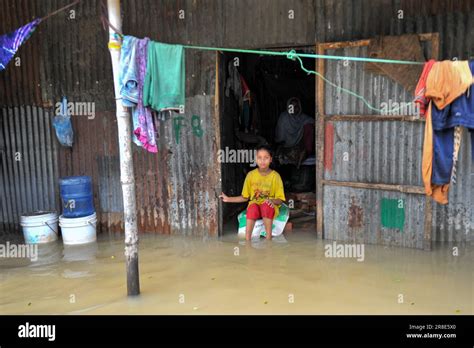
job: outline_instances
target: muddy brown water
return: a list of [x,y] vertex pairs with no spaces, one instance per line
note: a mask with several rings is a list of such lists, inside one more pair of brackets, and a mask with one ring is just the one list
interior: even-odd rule
[[[0,258],[0,314],[454,314],[473,314],[473,254],[471,245],[435,244],[432,252],[419,250],[371,245],[365,245],[362,263],[355,258],[330,258],[325,256],[325,246],[333,241],[317,240],[313,231],[295,231],[291,235],[269,242],[262,239],[247,243],[233,233],[217,239],[141,234],[139,255],[141,295],[133,298],[126,297],[126,281],[123,238],[100,236],[97,243],[74,247],[64,247],[60,241],[39,246],[38,259],[34,262],[24,258]],[[453,256],[453,246],[459,247],[459,256]]]

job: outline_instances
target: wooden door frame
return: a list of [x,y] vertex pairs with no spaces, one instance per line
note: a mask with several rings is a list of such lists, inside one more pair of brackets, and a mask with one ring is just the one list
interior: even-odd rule
[[[315,125],[316,129],[316,207],[316,230],[318,238],[322,240],[325,236],[324,231],[324,185],[339,186],[394,191],[406,193],[421,194],[425,194],[424,187],[420,186],[398,185],[374,183],[346,182],[324,179],[325,128],[327,121],[391,121],[414,122],[424,122],[424,119],[412,116],[388,116],[366,115],[335,115],[329,116],[325,114],[325,90],[324,82],[319,76],[316,80],[316,94],[317,108]],[[425,202],[423,245],[423,250],[431,250],[432,232],[432,198],[426,195]],[[341,42],[319,43],[316,46],[316,52],[320,55],[324,55],[326,50],[351,47],[361,47],[370,45],[371,39]],[[431,41],[431,55],[433,59],[438,59],[439,55],[439,33],[425,33],[423,34],[418,34],[420,41],[424,42]],[[325,59],[317,59],[317,71],[324,76],[325,74]]]

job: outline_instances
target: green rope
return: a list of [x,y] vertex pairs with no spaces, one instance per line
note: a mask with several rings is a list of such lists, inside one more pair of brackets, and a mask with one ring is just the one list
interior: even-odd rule
[[[359,57],[352,57],[314,54],[304,54],[298,53],[294,50],[287,52],[264,51],[258,50],[235,49],[225,48],[219,48],[199,46],[193,46],[185,45],[182,47],[193,49],[235,52],[251,54],[281,56],[285,56],[289,59],[294,60],[298,59],[302,70],[309,74],[315,74],[327,83],[335,88],[359,99],[370,109],[380,113],[385,112],[389,114],[399,110],[402,106],[397,107],[388,111],[377,108],[373,106],[362,96],[352,91],[339,86],[327,79],[321,74],[319,72],[306,69],[303,64],[301,57],[310,58],[315,58],[350,61],[375,62],[381,63],[402,64],[414,64],[418,65],[425,64],[422,62],[406,61]],[[410,102],[413,103],[414,99]]]
[[[388,111],[386,111],[377,108],[371,105],[363,96],[359,95],[352,91],[339,86],[327,79],[321,74],[319,72],[306,69],[304,66],[302,61],[298,54],[293,50],[288,53],[288,58],[293,60],[297,59],[299,61],[301,69],[308,74],[315,74],[327,83],[337,89],[347,93],[363,101],[364,104],[370,109],[380,113],[385,112],[389,114],[393,113],[395,111],[400,110],[401,106],[395,108]],[[413,103],[415,100],[410,101]]]
[[290,54],[293,60],[293,56],[296,56],[306,58],[316,58],[336,60],[356,61],[367,62],[374,62],[383,63],[398,64],[421,65],[425,64],[423,62],[410,61],[396,60],[382,59],[376,58],[356,57],[346,56],[324,55],[314,54],[305,54],[297,53],[293,50],[289,52],[264,51],[260,50],[235,49],[227,48],[222,48],[199,46],[184,45],[183,47],[191,49],[208,50],[216,51],[233,52],[264,55],[285,56],[289,58]]

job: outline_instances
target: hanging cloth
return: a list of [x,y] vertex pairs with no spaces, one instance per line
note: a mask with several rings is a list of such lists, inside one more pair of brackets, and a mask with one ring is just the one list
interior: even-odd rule
[[185,104],[185,57],[183,45],[173,45],[149,41],[148,47],[146,76],[143,91],[143,100],[144,106],[149,106],[156,111],[171,110],[179,111]]
[[132,140],[136,145],[141,146],[149,152],[156,153],[157,149],[155,132],[151,110],[143,105],[142,98],[143,85],[145,77],[147,61],[147,47],[149,43],[149,38],[139,39],[132,36],[125,36],[123,42],[121,51],[119,75],[120,91],[123,106],[132,108],[132,113],[133,133]]
[[472,130],[474,125],[472,118],[472,109],[474,105],[470,86],[473,80],[474,62],[461,61],[457,62],[444,61],[435,63],[431,69],[426,80],[426,87],[425,98],[431,100],[426,115],[422,165],[422,176],[426,194],[433,197],[435,201],[441,204],[447,204],[450,182],[455,176],[454,164],[457,160],[461,137],[458,126],[464,126]]
[[25,25],[10,33],[0,36],[0,71],[6,69],[6,67],[9,62],[14,56],[19,48],[31,35],[35,30],[38,25],[41,21],[41,19],[37,19]]

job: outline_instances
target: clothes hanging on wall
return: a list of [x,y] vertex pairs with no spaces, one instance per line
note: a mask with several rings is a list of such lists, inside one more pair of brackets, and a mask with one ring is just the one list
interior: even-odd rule
[[238,110],[237,117],[234,118],[238,123],[238,127],[240,132],[257,134],[258,130],[258,123],[257,119],[258,115],[258,110],[257,103],[254,92],[250,88],[244,76],[239,73],[237,66],[235,66],[235,60],[231,59],[228,63],[227,68],[227,75],[225,85],[225,97],[230,98],[238,104]]
[[127,107],[135,107],[138,102],[138,66],[136,57],[137,51],[137,46],[139,39],[132,36],[125,36],[122,43],[120,59],[120,69],[119,73],[120,89],[120,93],[122,97],[122,104]]
[[[240,99],[242,95],[242,89],[241,85],[240,74],[238,70],[236,65],[234,64],[234,60],[230,60],[228,64],[228,76],[226,80],[225,92],[225,96],[227,97],[231,97],[231,92],[232,92],[235,98]],[[241,106],[242,102],[239,102],[240,107]]]
[[433,66],[436,61],[433,58],[425,63],[419,80],[415,89],[415,98],[414,103],[418,104],[419,108],[419,113],[421,117],[425,117],[426,111],[429,101],[429,99],[425,96],[426,88],[426,81],[429,74]]
[[426,194],[431,197],[437,202],[441,204],[448,204],[448,198],[449,184],[443,185],[436,185],[431,182],[433,166],[433,132],[431,120],[431,115],[432,103],[430,102],[427,109],[425,127],[423,148],[422,161],[422,178],[425,189]]
[[185,72],[184,47],[180,45],[171,45],[151,41],[147,38],[141,39],[131,36],[124,36],[121,51],[119,78],[120,84],[120,91],[123,105],[132,108],[133,136],[133,142],[150,152],[157,153],[157,135],[155,131],[153,112],[157,112],[157,119],[163,119],[164,112],[176,111],[183,112],[185,103]]
[[[462,132],[463,128],[458,126],[459,127],[455,127],[454,132],[454,145],[453,162],[451,176],[451,182],[456,183],[456,173],[458,157],[461,143],[462,136]],[[472,131],[471,134],[474,134]]]
[[417,96],[418,100],[430,101],[426,115],[425,136],[423,152],[422,175],[426,193],[439,203],[448,204],[449,183],[456,180],[456,163],[460,146],[461,138],[460,126],[466,127],[471,133],[472,155],[474,161],[474,100],[473,96],[474,90],[472,84],[474,80],[474,61],[444,61],[434,63],[427,77],[423,73],[418,84],[423,85],[422,80],[426,77],[426,87],[424,97]]
[[137,53],[138,77],[138,102],[135,111],[138,122],[138,126],[135,130],[134,133],[139,140],[143,145],[144,148],[150,152],[157,153],[157,146],[155,128],[153,121],[152,110],[149,108],[144,106],[143,101],[143,88],[146,75],[147,59],[147,53],[149,41],[148,37],[138,41]]
[[149,106],[157,111],[170,110],[178,111],[184,108],[185,102],[185,58],[184,47],[181,45],[172,45],[150,41],[148,45],[147,64],[145,81],[143,89],[143,102],[145,106]]
[[[460,137],[459,130],[455,132],[456,128],[460,126],[466,127],[470,132],[474,132],[474,99],[473,95],[474,91],[472,80],[474,73],[474,60],[470,62],[452,62],[453,69],[458,72],[457,77],[459,82],[459,86],[455,86],[454,90],[462,90],[462,86],[469,85],[471,86],[450,103],[446,105],[438,101],[433,107],[432,112],[432,121],[434,141],[433,173],[432,182],[436,184],[446,184],[451,181],[453,168],[457,154],[455,150],[459,150]],[[444,108],[439,109],[436,105],[437,103]],[[458,142],[455,142],[455,135],[457,135]],[[472,146],[474,157],[474,142]],[[455,147],[456,143],[457,149]]]
[[132,108],[132,114],[133,132],[132,139],[134,143],[152,153],[156,153],[157,149],[155,131],[152,114],[150,109],[144,106],[142,96],[143,92],[143,88],[147,65],[147,50],[149,42],[148,38],[141,39],[131,36],[125,36],[123,41],[121,53],[119,77],[120,87],[120,93],[122,97],[122,105]]
[[434,102],[436,107],[441,110],[453,102],[457,98],[463,94],[472,83],[472,75],[467,61],[442,61],[434,64],[427,78],[425,96]]
[[38,25],[41,21],[41,19],[37,19],[25,25],[10,33],[6,34],[0,36],[0,71],[5,69],[10,60],[13,58],[19,48],[31,35],[35,30]]
[[240,75],[240,79],[242,95],[240,96],[242,107],[240,115],[240,131],[244,131],[245,133],[249,133],[252,127],[252,113],[251,102],[252,104],[251,96],[251,92],[249,87],[247,83],[242,75]]

